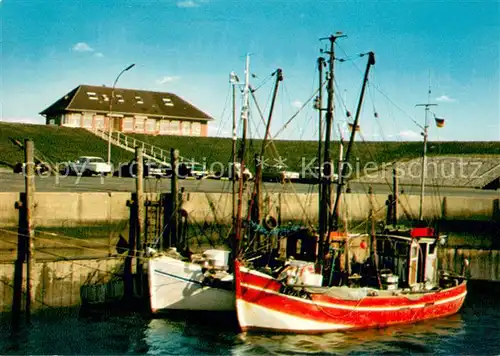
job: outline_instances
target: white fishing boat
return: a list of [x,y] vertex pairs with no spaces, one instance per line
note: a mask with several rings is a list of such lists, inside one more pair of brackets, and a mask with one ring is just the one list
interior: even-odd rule
[[235,297],[233,285],[233,275],[228,272],[229,251],[213,249],[205,251],[200,258],[195,257],[190,260],[184,259],[172,248],[168,253],[153,255],[148,262],[148,269],[151,311],[156,314],[172,310],[217,311],[231,311],[235,309]]

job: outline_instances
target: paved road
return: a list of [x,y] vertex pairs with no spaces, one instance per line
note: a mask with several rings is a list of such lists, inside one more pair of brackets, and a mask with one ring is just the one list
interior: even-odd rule
[[[109,177],[62,177],[49,176],[36,178],[36,190],[42,192],[128,192],[135,191],[135,180],[131,178]],[[207,179],[202,180],[179,180],[179,186],[191,192],[231,192],[231,182]],[[500,198],[500,190],[496,191],[461,188],[443,187],[439,188],[427,187],[426,194],[438,194],[444,196],[496,197]],[[0,173],[0,192],[24,192],[24,180],[22,174]],[[275,192],[288,192],[307,193],[317,191],[317,186],[306,184],[292,184],[264,183],[264,191]],[[145,182],[145,190],[151,192],[170,192],[170,179],[163,179],[147,178]],[[380,194],[387,194],[391,191],[388,185],[373,185],[374,192]],[[350,186],[353,192],[366,192],[369,186],[353,182]],[[402,186],[406,194],[419,194],[421,189],[417,186]]]

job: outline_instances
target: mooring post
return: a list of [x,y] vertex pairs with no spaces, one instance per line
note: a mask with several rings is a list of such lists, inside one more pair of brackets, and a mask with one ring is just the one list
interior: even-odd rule
[[136,188],[137,216],[136,224],[137,222],[136,247],[136,261],[137,287],[138,294],[142,297],[143,283],[143,248],[142,244],[144,232],[144,219],[145,215],[144,192],[144,184],[143,178],[144,174],[143,155],[143,148],[139,147],[136,147],[136,156],[135,158],[137,165]]
[[33,215],[35,204],[34,198],[35,188],[35,174],[34,151],[34,146],[31,140],[25,139],[25,168],[26,166],[25,175],[25,202],[26,230],[25,234],[26,238],[26,265],[27,269],[26,276],[26,322],[30,324],[30,315],[32,296],[31,289],[32,285],[31,281],[33,275],[32,271],[34,263],[34,247],[33,243],[35,233],[33,223]]
[[31,296],[31,279],[34,260],[33,255],[33,247],[34,229],[32,215],[34,210],[35,176],[34,149],[33,142],[29,140],[25,140],[24,144],[25,156],[25,164],[23,169],[25,180],[25,192],[21,194],[20,201],[16,202],[15,206],[19,211],[18,246],[17,257],[15,265],[14,280],[13,302],[12,307],[12,333],[15,334],[19,329],[20,323],[23,283],[23,266],[26,261],[26,288],[25,309],[26,323],[30,324]]
[[133,284],[133,270],[132,266],[133,260],[136,254],[136,244],[137,222],[138,218],[137,213],[137,194],[132,192],[131,199],[126,203],[130,210],[129,221],[129,242],[128,240],[129,249],[128,254],[125,260],[124,267],[124,278],[125,296],[128,301],[132,301],[134,293]]
[[178,167],[178,161],[179,151],[172,148],[170,153],[171,155],[172,174],[171,183],[171,200],[172,198],[171,206],[172,204],[171,210],[172,214],[170,222],[171,226],[171,247],[174,246],[178,247],[178,220],[178,183],[177,179]]

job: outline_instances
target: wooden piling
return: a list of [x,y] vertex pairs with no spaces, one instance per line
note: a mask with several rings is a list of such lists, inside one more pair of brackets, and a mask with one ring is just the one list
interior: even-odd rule
[[20,210],[19,215],[18,242],[18,252],[15,265],[13,298],[12,317],[12,332],[15,333],[19,330],[21,313],[23,277],[23,266],[26,261],[25,313],[26,323],[30,324],[32,295],[31,291],[32,287],[32,270],[34,263],[34,248],[33,244],[34,236],[33,215],[35,204],[34,200],[35,186],[34,144],[31,140],[26,139],[24,144],[25,156],[25,164],[23,169],[25,180],[25,192],[21,194],[20,201],[16,202],[16,208]]
[[143,263],[142,259],[144,255],[142,243],[144,236],[144,222],[145,214],[144,191],[144,175],[143,148],[139,147],[136,147],[136,155],[135,159],[137,164],[136,187],[137,218],[136,224],[137,222],[136,247],[136,261],[137,287],[138,294],[142,297],[143,277]]
[[170,240],[171,242],[171,247],[174,246],[178,247],[179,240],[177,235],[179,230],[178,227],[179,217],[178,210],[179,205],[178,200],[178,179],[177,175],[178,171],[178,163],[179,151],[172,148],[171,151],[171,164],[172,168],[171,189],[171,213],[172,213],[170,222],[171,230],[171,236]]
[[31,140],[25,139],[25,160],[26,166],[25,177],[25,181],[26,205],[25,203],[26,215],[26,264],[27,269],[26,276],[26,319],[27,323],[30,323],[31,306],[32,296],[31,290],[32,288],[32,275],[33,277],[32,269],[35,261],[34,258],[34,235],[35,233],[33,223],[33,215],[35,204],[34,200],[35,186],[35,174],[34,151],[34,146]]
[[137,193],[132,193],[131,199],[126,203],[130,210],[129,223],[129,236],[128,245],[129,251],[124,263],[124,279],[125,297],[128,301],[132,300],[134,295],[133,282],[133,260],[136,255],[136,244],[137,222],[138,218],[137,213]]

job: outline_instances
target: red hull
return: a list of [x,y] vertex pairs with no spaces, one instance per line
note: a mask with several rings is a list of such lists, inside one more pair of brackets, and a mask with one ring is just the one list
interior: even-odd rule
[[[351,329],[375,328],[398,324],[407,324],[429,319],[438,318],[456,313],[462,306],[467,292],[465,281],[453,288],[419,294],[407,295],[393,295],[388,291],[379,291],[379,295],[346,298],[324,293],[310,293],[307,299],[280,293],[281,283],[270,276],[241,267],[237,260],[235,266],[236,294],[238,321],[242,330],[259,329],[290,332],[317,333]],[[363,289],[356,289],[338,288],[337,291],[343,293],[357,293]]]

